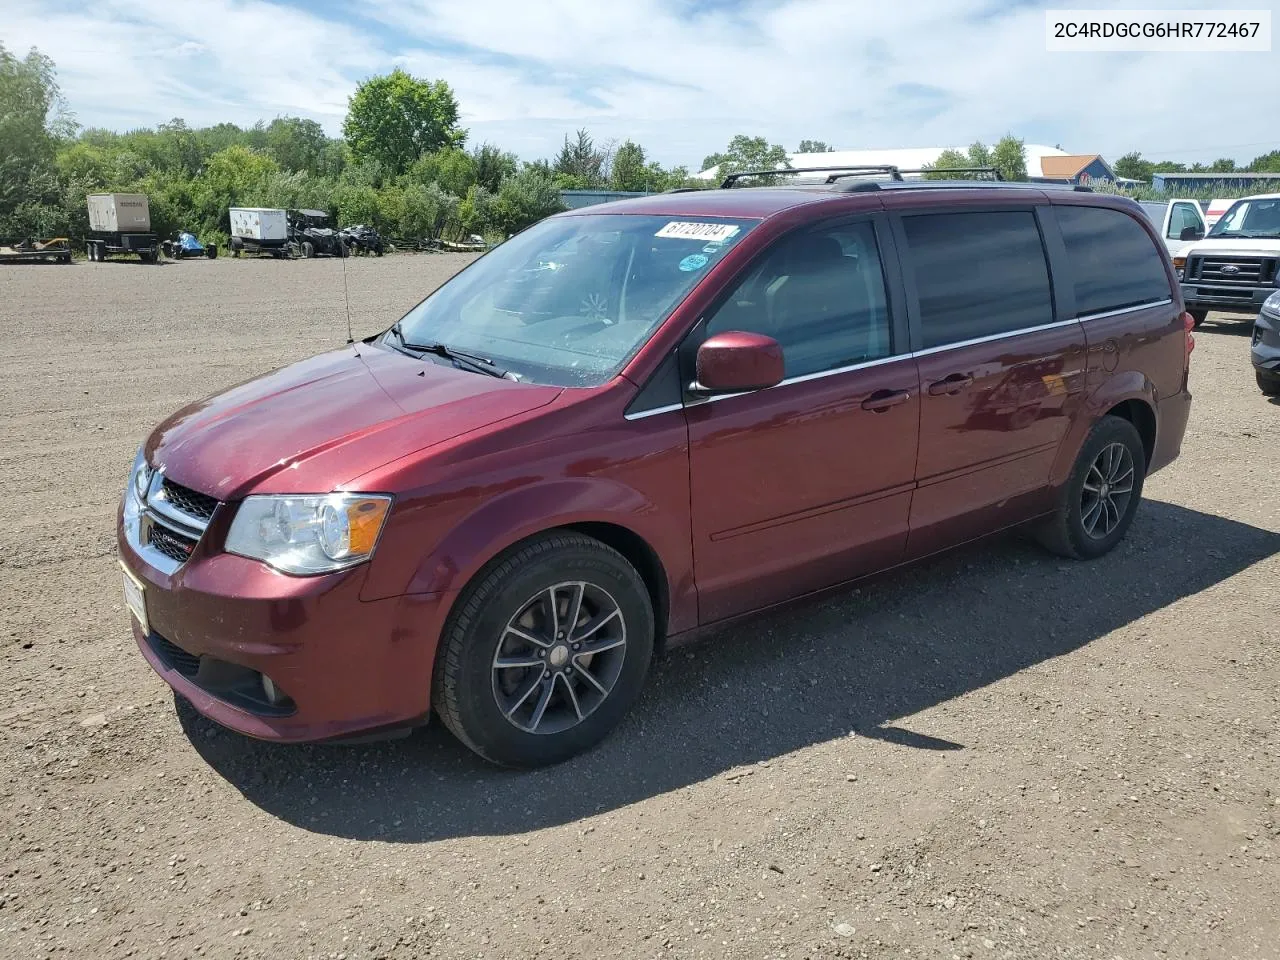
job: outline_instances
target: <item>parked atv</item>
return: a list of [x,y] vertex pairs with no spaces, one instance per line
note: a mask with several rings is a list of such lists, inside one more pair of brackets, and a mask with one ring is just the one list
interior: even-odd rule
[[192,234],[184,231],[179,233],[175,239],[163,241],[161,246],[166,257],[174,260],[204,257],[208,259],[214,259],[217,255],[217,244],[210,244],[207,248]]
[[308,258],[319,255],[327,255],[345,257],[349,255],[349,248],[342,235],[329,226],[329,216],[324,211],[304,209],[289,212],[289,238],[290,244],[302,258]]
[[341,232],[343,239],[353,254],[382,256],[386,252],[387,246],[384,240],[375,228],[362,224],[345,227]]

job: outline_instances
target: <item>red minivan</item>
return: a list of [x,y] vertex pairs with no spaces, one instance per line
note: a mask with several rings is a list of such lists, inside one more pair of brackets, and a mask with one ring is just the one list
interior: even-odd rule
[[488,760],[521,767],[561,761],[599,742],[635,702],[656,649],[692,631],[915,560],[1014,525],[1034,525],[1049,548],[1079,560],[1104,555],[1127,532],[1147,475],[1177,457],[1189,413],[1189,322],[1166,250],[1135,202],[1080,191],[978,182],[903,182],[833,177],[830,184],[670,193],[568,212],[536,224],[470,265],[381,334],[250,381],[184,408],[155,429],[136,456],[119,515],[118,545],[136,641],[150,665],[203,715],[254,738],[304,742],[397,732],[425,722],[432,708],[461,740]]

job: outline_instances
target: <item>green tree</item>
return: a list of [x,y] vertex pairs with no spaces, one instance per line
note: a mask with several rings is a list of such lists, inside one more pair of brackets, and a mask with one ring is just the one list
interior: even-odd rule
[[1027,181],[1026,153],[1024,142],[1011,134],[1007,134],[999,140],[991,151],[989,157],[989,165],[994,166],[1003,179],[1009,181]]
[[329,139],[320,124],[313,120],[296,117],[282,116],[272,121],[265,129],[266,151],[282,169],[290,171],[305,171],[309,173],[320,173],[324,169],[329,143]]
[[1211,172],[1220,173],[1227,173],[1236,172],[1236,165],[1234,160],[1229,158],[1221,158],[1214,161],[1209,168]]
[[361,83],[351,97],[343,131],[353,159],[357,162],[377,159],[393,176],[405,172],[413,162],[426,153],[449,147],[460,147],[465,141],[467,132],[458,126],[459,112],[457,100],[448,84],[442,80],[430,81],[418,79],[398,68],[390,74],[374,77]]
[[628,139],[615,152],[611,168],[609,185],[612,190],[631,192],[649,191],[655,189],[655,172],[647,165],[645,151],[641,146]]
[[53,60],[33,49],[22,60],[10,53],[0,43],[0,236],[43,234],[63,219],[59,202],[60,189],[54,161],[56,142],[74,132],[74,122],[66,111],[56,80]]
[[926,179],[950,179],[963,178],[967,176],[963,174],[951,174],[945,171],[970,166],[971,162],[968,155],[958,150],[952,149],[947,149],[942,151],[936,161],[924,164],[922,169],[926,171],[922,176]]
[[552,165],[561,189],[589,189],[603,186],[606,180],[605,167],[607,156],[605,151],[599,149],[586,129],[578,129],[572,142],[566,134],[562,148]]
[[1155,165],[1143,159],[1140,152],[1134,151],[1119,158],[1112,167],[1119,177],[1149,182],[1155,170]]
[[[791,167],[787,152],[781,145],[771,144],[763,137],[748,137],[742,133],[732,138],[724,152],[709,155],[703,159],[703,171],[718,166],[718,175],[722,177],[730,173],[754,169],[783,169]],[[764,183],[775,182],[777,178],[764,176],[757,182]]]
[[[470,157],[473,165],[475,182],[492,192],[498,191],[505,180],[515,175],[519,167],[519,161],[514,153],[503,151],[498,147],[485,142],[471,151]],[[452,191],[460,195],[464,191]]]
[[272,158],[244,146],[235,145],[218,152],[210,158],[192,185],[193,214],[198,217],[200,229],[211,232],[216,231],[229,232],[229,208],[235,206],[265,206],[272,179],[279,173],[279,168]]
[[472,155],[460,149],[450,148],[422,155],[410,168],[409,177],[420,184],[438,183],[444,191],[460,197],[465,195],[470,187],[477,182],[477,169],[476,162]]
[[1248,166],[1248,171],[1259,172],[1280,172],[1280,150],[1275,150],[1255,158]]
[[834,152],[834,148],[825,142],[818,140],[803,139],[800,142],[796,152],[801,154]]
[[554,179],[535,169],[527,169],[505,180],[492,204],[490,223],[485,225],[500,231],[503,237],[517,232],[547,216],[565,209]]

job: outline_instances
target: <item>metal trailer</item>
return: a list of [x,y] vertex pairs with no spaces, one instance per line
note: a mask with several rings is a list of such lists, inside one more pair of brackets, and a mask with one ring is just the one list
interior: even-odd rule
[[97,194],[87,196],[90,230],[86,239],[86,252],[90,261],[101,262],[113,253],[136,254],[143,262],[155,263],[159,260],[160,246],[157,236],[152,233],[147,196],[139,194]]
[[73,260],[69,240],[65,238],[55,238],[47,241],[38,241],[24,240],[9,244],[0,244],[0,262],[44,262],[51,261],[68,265]]
[[229,245],[232,256],[238,257],[245,253],[268,253],[274,257],[291,256],[296,253],[296,246],[291,237],[286,211],[282,209],[264,208],[230,208],[229,215],[231,234]]

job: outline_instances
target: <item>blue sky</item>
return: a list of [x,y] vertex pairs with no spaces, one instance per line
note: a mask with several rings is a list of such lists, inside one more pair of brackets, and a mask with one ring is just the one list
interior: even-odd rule
[[[127,129],[182,117],[193,126],[228,121],[245,124],[283,114],[311,117],[337,135],[350,93],[362,78],[398,67],[452,84],[473,142],[492,141],[530,160],[553,153],[566,133],[584,125],[600,140],[631,137],[664,163],[696,166],[740,131],[794,148],[801,138],[821,139],[845,149],[932,146],[994,140],[1009,131],[1026,140],[1114,158],[1135,148],[1149,157],[1208,161],[1225,155],[1244,160],[1280,146],[1276,101],[1280,54],[1064,54],[1045,51],[1043,7],[1121,7],[1142,5],[1020,0],[564,0],[57,0],[8,2],[0,26],[0,42],[19,53],[34,45],[55,59],[70,108],[85,125]],[[1252,0],[1246,5],[1275,10],[1278,0]],[[1160,8],[1215,5],[1162,0]]]

